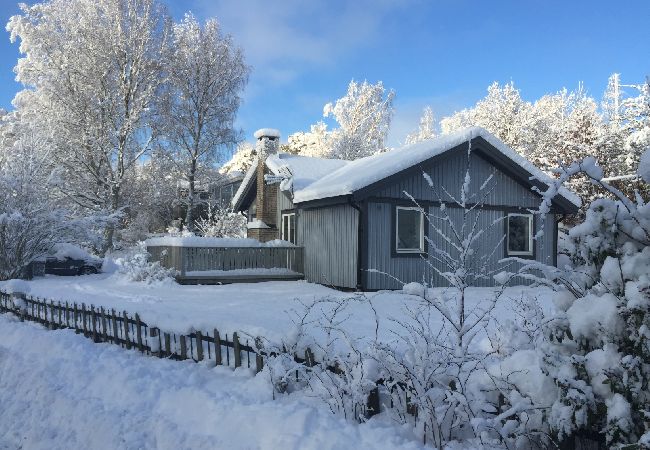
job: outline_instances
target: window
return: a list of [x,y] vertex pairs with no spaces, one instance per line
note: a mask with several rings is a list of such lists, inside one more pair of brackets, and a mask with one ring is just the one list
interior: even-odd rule
[[423,215],[419,208],[413,207],[396,207],[396,243],[395,248],[397,253],[420,253],[424,251],[424,224]]
[[296,217],[295,213],[287,213],[282,215],[281,239],[292,243],[296,245]]
[[256,220],[257,210],[257,203],[255,199],[251,204],[249,208],[248,215],[248,222],[252,222],[252,221]]
[[530,214],[509,214],[507,222],[507,255],[532,256],[533,254],[533,216]]

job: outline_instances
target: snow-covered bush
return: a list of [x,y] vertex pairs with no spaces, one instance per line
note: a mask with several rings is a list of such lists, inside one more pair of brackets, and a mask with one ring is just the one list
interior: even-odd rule
[[195,224],[196,228],[203,236],[223,238],[244,238],[246,235],[246,217],[219,203],[218,204],[208,203],[206,217],[202,217],[196,220]]
[[114,260],[117,267],[117,273],[131,281],[150,283],[159,282],[171,282],[174,278],[176,274],[175,269],[169,269],[165,268],[157,261],[149,261],[150,256],[147,250],[144,242],[140,242],[123,256]]
[[[558,182],[546,191],[540,211],[546,211],[558,187],[576,174],[583,174],[613,198],[596,200],[588,208],[585,221],[569,231],[570,255],[573,266],[546,271],[546,275],[551,277],[562,297],[556,304],[558,311],[543,327],[543,339],[539,346],[543,359],[542,370],[553,380],[558,390],[547,416],[552,433],[559,441],[574,442],[582,437],[595,440],[612,447],[641,443],[650,428],[650,204],[638,192],[633,200],[602,180],[602,172],[591,157],[560,169]],[[571,282],[569,291],[571,295],[567,292],[567,279]],[[642,177],[645,167],[641,166],[639,172]],[[641,161],[648,158],[648,150]]]

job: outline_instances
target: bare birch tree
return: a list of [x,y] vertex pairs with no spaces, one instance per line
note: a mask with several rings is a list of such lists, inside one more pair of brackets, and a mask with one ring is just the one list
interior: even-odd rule
[[[157,131],[154,126],[155,102],[164,79],[161,75],[161,66],[168,44],[169,19],[161,5],[154,0],[53,0],[29,6],[21,4],[22,14],[11,17],[7,27],[13,41],[20,39],[20,50],[23,55],[15,69],[18,78],[27,88],[18,94],[15,101],[19,108],[31,111],[31,115],[49,137],[54,148],[53,157],[58,167],[58,176],[53,178],[60,193],[82,210],[114,214],[124,207],[123,190],[136,162],[149,151]],[[107,225],[104,250],[112,247],[115,225]]]
[[188,184],[187,209],[185,224],[190,231],[194,229],[193,211],[197,203],[195,186],[202,171],[220,159],[219,150],[236,143],[239,138],[233,123],[241,101],[240,95],[247,82],[249,70],[245,63],[241,49],[235,46],[230,36],[224,35],[218,22],[212,18],[202,25],[189,13],[181,22],[173,27],[173,48],[168,68],[170,84],[165,111],[165,137],[168,142],[168,154],[179,168]]

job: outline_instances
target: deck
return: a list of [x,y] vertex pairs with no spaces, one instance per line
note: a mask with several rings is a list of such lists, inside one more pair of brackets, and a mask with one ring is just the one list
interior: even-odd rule
[[178,273],[176,279],[181,284],[225,284],[243,282],[249,283],[279,280],[288,281],[300,280],[304,278],[303,259],[303,247],[191,247],[177,246],[148,246],[147,249],[153,260],[159,261],[164,267],[176,269]]

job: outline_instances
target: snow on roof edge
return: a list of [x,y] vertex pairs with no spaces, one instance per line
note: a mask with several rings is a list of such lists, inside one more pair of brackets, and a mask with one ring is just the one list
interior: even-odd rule
[[239,203],[244,193],[247,189],[247,187],[251,180],[257,169],[258,163],[258,159],[259,158],[255,157],[252,163],[242,181],[237,191],[233,197],[231,201],[231,205],[234,209]]
[[[444,153],[462,144],[478,137],[482,137],[502,154],[529,173],[532,177],[547,185],[553,183],[554,179],[535,166],[529,161],[511,149],[499,139],[481,127],[470,127],[436,138],[409,145],[384,153],[374,155],[356,160],[300,190],[294,193],[294,203],[301,203],[309,201],[351,194],[356,191],[422,162],[430,158]],[[379,166],[375,173],[367,176],[356,184],[354,178],[345,173],[367,164],[372,164]],[[558,193],[576,207],[580,207],[582,203],[578,196],[562,186]],[[403,153],[407,156],[411,156],[410,160],[403,159],[404,164],[391,164],[386,168],[377,163],[385,159],[390,163],[392,159],[397,159],[394,152]],[[345,179],[344,184],[337,177]]]

